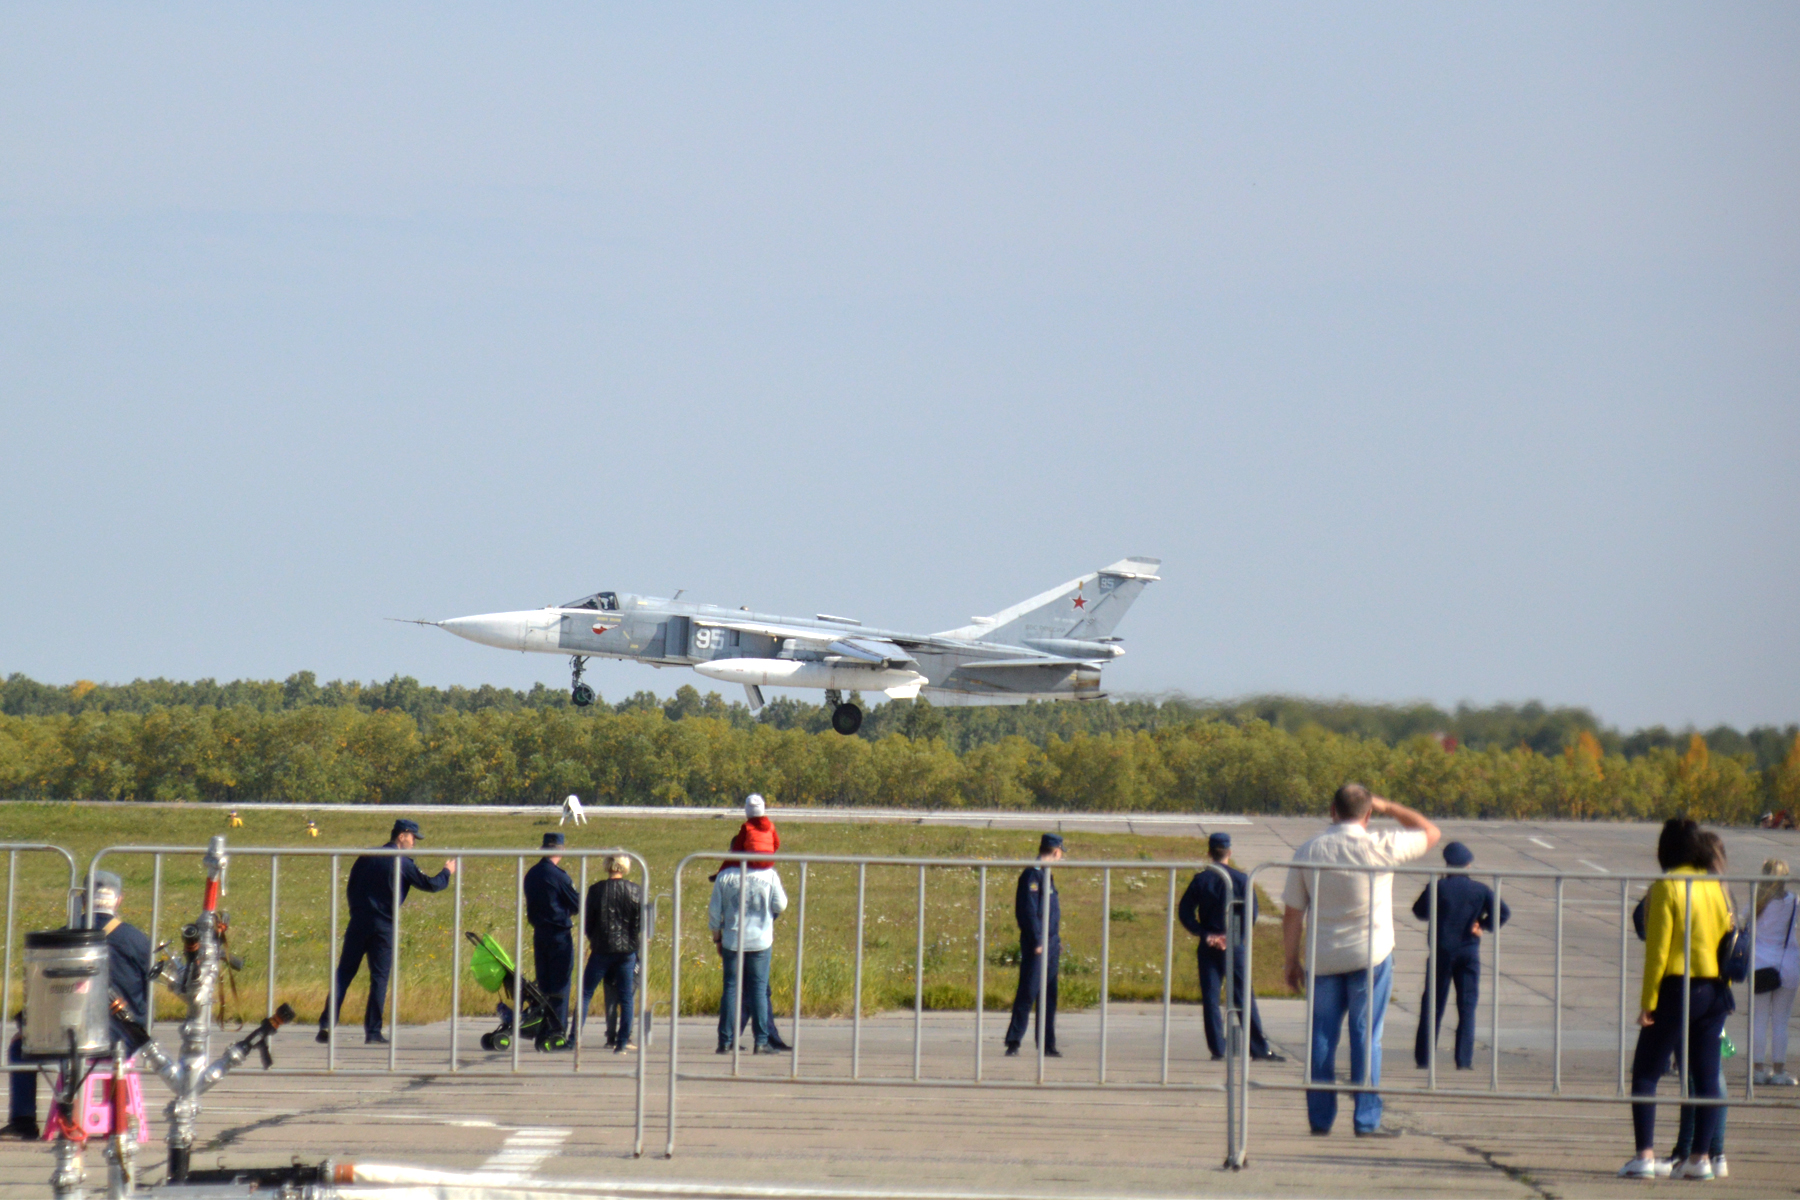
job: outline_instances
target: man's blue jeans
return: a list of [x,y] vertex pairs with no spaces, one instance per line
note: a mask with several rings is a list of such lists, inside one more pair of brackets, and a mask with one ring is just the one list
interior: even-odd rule
[[[755,1047],[762,1048],[769,1046],[772,1028],[768,983],[772,949],[757,950],[743,953],[744,1013],[752,1025]],[[731,1024],[737,1000],[738,952],[733,949],[723,949],[721,953],[724,977],[718,1029],[718,1042],[721,1047],[730,1047],[734,1039]]]
[[[1335,1056],[1344,1021],[1348,1018],[1350,1033],[1351,1083],[1367,1085],[1371,1090],[1355,1094],[1353,1125],[1356,1132],[1366,1132],[1379,1127],[1383,1109],[1381,1097],[1373,1088],[1379,1085],[1385,1012],[1391,992],[1393,968],[1391,955],[1373,968],[1372,1044],[1366,1034],[1365,1021],[1369,1020],[1369,973],[1363,970],[1315,977],[1310,1052],[1310,1079],[1316,1082],[1333,1083]],[[1335,1092],[1307,1091],[1306,1100],[1310,1127],[1316,1131],[1329,1131],[1335,1120],[1338,1098]]]

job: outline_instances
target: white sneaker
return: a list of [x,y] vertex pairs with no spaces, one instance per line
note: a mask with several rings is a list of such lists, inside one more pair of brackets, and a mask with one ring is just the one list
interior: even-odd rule
[[1796,1078],[1786,1071],[1772,1074],[1767,1082],[1772,1086],[1793,1087],[1797,1085]]
[[1673,1158],[1656,1158],[1654,1162],[1654,1173],[1656,1178],[1670,1178],[1675,1168],[1680,1160]]
[[1684,1180],[1709,1181],[1716,1179],[1716,1173],[1710,1161],[1699,1159],[1690,1158],[1680,1170],[1671,1177]]
[[1645,1159],[1641,1157],[1632,1157],[1617,1171],[1617,1176],[1622,1178],[1645,1179],[1653,1179],[1657,1178],[1656,1163],[1654,1159]]
[[1774,1077],[1773,1071],[1766,1068],[1759,1067],[1754,1070],[1753,1077],[1754,1083],[1758,1086],[1768,1085]]
[[1712,1165],[1715,1177],[1719,1179],[1727,1178],[1729,1173],[1726,1158],[1722,1153],[1712,1159]]

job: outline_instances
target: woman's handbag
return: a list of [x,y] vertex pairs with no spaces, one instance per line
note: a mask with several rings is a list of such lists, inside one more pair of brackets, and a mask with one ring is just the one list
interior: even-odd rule
[[1730,910],[1729,893],[1727,893],[1728,928],[1717,946],[1717,960],[1720,977],[1727,983],[1742,983],[1750,976],[1750,963],[1753,941],[1753,932],[1737,927],[1735,916]]
[[[1780,971],[1778,966],[1763,966],[1754,971],[1753,984],[1753,993],[1760,995],[1776,991],[1780,986]],[[1795,908],[1800,905],[1800,898],[1790,897],[1790,915],[1783,944],[1783,955],[1792,938],[1796,915]]]

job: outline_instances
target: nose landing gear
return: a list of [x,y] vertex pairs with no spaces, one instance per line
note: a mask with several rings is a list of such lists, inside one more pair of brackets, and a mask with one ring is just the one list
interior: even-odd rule
[[585,658],[579,655],[571,657],[571,703],[578,708],[593,705],[595,698],[594,690],[582,681],[585,665]]
[[832,706],[832,728],[840,734],[847,736],[855,734],[860,728],[863,714],[858,706],[844,701],[841,692],[837,689],[827,689],[825,693],[826,703]]

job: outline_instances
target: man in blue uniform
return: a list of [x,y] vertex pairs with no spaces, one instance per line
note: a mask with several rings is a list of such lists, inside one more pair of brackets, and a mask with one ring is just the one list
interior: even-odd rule
[[[102,871],[94,873],[96,924],[106,935],[112,996],[121,1001],[132,1020],[142,1025],[149,1014],[152,946],[146,934],[117,915],[123,899],[122,879],[114,873]],[[0,1131],[0,1139],[36,1140],[39,1133],[36,1096],[37,1072],[20,1072],[10,1075],[9,1120]],[[116,1019],[113,1024],[114,1038],[124,1042],[128,1054],[137,1049]],[[14,1038],[9,1048],[9,1062],[21,1062],[22,1036]]]
[[[1436,1024],[1428,1030],[1429,980],[1421,999],[1419,1023],[1415,1041],[1415,1064],[1421,1069],[1427,1069],[1429,1049],[1442,1025],[1450,985],[1455,982],[1458,1017],[1454,1059],[1457,1070],[1472,1070],[1480,973],[1480,940],[1484,932],[1494,930],[1494,895],[1489,887],[1473,878],[1459,875],[1438,880],[1437,945],[1438,961],[1435,1004]],[[1453,868],[1466,868],[1473,860],[1472,852],[1461,842],[1447,843],[1441,851],[1446,864]],[[1428,884],[1413,905],[1413,915],[1421,921],[1429,920],[1431,888]],[[1502,901],[1498,918],[1502,925],[1510,919],[1510,908]]]
[[[527,920],[533,928],[533,941],[538,987],[549,1003],[550,1019],[537,1039],[540,1050],[566,1050],[573,1044],[569,1037],[568,1004],[575,953],[571,929],[580,909],[579,895],[568,873],[560,867],[561,854],[547,854],[526,873],[523,884]],[[565,836],[559,831],[545,832],[541,848],[546,851],[561,850],[565,844]]]
[[[1055,834],[1043,834],[1038,851],[1040,866],[1025,868],[1020,877],[1015,892],[1015,916],[1020,935],[1020,977],[1005,1038],[1006,1056],[1017,1056],[1039,994],[1040,967],[1046,971],[1043,1011],[1038,1025],[1046,1057],[1061,1057],[1056,1047],[1055,1027],[1060,951],[1060,902],[1047,864],[1063,858],[1063,839]],[[1042,898],[1048,893],[1048,929],[1044,928]]]
[[[1197,953],[1206,1042],[1213,1060],[1221,1060],[1225,1049],[1219,994],[1227,963],[1227,919],[1231,897],[1249,906],[1248,916],[1234,948],[1234,1001],[1241,1009],[1248,993],[1243,972],[1245,960],[1245,935],[1255,925],[1255,900],[1247,900],[1248,876],[1231,865],[1231,836],[1221,831],[1209,836],[1208,855],[1230,875],[1232,897],[1227,895],[1226,882],[1215,872],[1206,869],[1195,874],[1180,902],[1178,916],[1183,927],[1200,939]],[[1253,1059],[1282,1063],[1285,1058],[1269,1049],[1260,1021],[1260,1012],[1250,997],[1250,1052]]]
[[[370,987],[364,1018],[366,1044],[386,1044],[388,1040],[381,1031],[394,945],[397,914],[393,906],[394,879],[399,872],[401,904],[412,889],[435,893],[447,888],[458,864],[452,859],[434,876],[425,876],[409,855],[359,857],[353,863],[346,891],[350,916],[337,969],[333,1002],[341,1023],[344,995],[366,956],[369,965]],[[420,839],[420,826],[409,818],[396,820],[384,849],[411,850]],[[317,1042],[328,1042],[331,1005],[321,1014]]]

